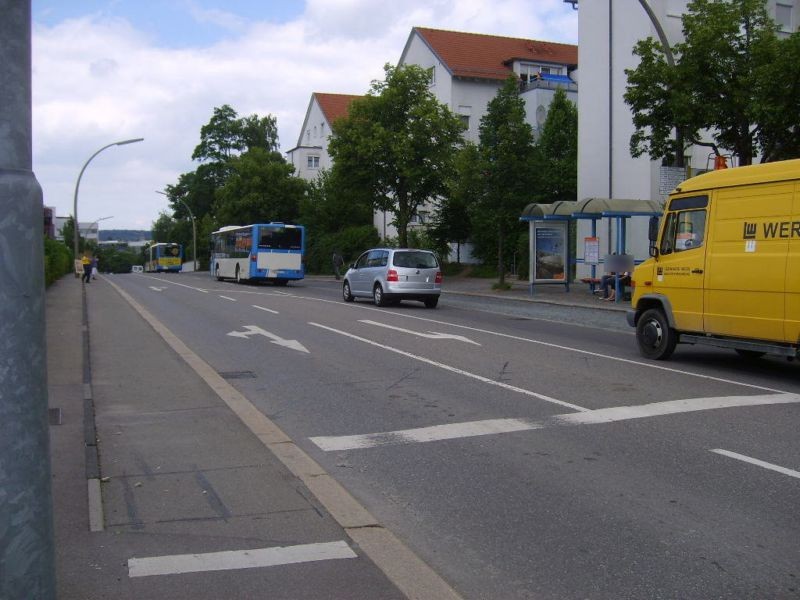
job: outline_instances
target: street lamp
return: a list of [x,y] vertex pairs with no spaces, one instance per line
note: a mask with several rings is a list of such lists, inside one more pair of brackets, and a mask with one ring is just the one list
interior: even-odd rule
[[[175,199],[179,201],[185,207],[189,214],[192,221],[193,233],[193,257],[194,271],[197,272],[196,243],[196,225],[195,218],[191,210],[184,200],[178,196],[175,196]],[[163,191],[156,190],[155,192],[165,196],[171,200],[172,198],[170,195]]]
[[120,146],[143,141],[143,138],[136,138],[116,142],[106,145],[95,152],[84,164],[79,174],[76,184],[74,196],[73,216],[74,220],[74,255],[77,259],[79,248],[79,232],[78,211],[77,213],[79,187],[82,176],[89,163],[99,154],[103,151],[113,146]]
[[91,232],[91,230],[94,225],[98,225],[98,237],[97,241],[99,246],[100,239],[99,241],[99,222],[105,220],[111,219],[115,217],[112,216],[106,216],[108,217],[103,217],[95,220],[91,222],[87,230],[87,237]]

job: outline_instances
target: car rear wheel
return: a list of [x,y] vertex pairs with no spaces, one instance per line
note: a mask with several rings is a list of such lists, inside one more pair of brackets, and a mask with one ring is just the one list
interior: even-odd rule
[[373,299],[375,305],[381,307],[386,306],[386,300],[383,291],[382,287],[378,284],[373,288]]
[[439,299],[438,295],[437,297],[429,298],[424,300],[424,303],[427,308],[436,308],[437,305],[439,300]]
[[348,281],[344,281],[342,289],[343,298],[345,302],[353,302],[354,298],[351,292],[350,285]]
[[664,360],[669,358],[673,353],[677,343],[677,334],[669,325],[664,312],[658,308],[653,308],[645,311],[637,323],[636,332],[637,341],[641,352],[645,357],[657,360]]

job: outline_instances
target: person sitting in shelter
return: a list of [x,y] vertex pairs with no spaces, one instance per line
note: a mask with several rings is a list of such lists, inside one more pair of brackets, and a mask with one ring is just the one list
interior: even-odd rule
[[[612,272],[602,276],[599,286],[599,291],[601,295],[600,300],[611,301],[616,300],[616,287],[615,282],[617,274]],[[624,272],[619,275],[620,285],[622,287],[631,284],[631,272]]]

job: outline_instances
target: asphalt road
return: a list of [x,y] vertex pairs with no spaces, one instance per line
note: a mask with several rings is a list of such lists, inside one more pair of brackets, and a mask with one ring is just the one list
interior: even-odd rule
[[110,276],[285,431],[378,518],[469,599],[561,598],[800,598],[800,437],[800,382],[797,365],[773,359],[748,361],[724,350],[683,348],[667,363],[642,360],[622,314],[446,295],[434,311],[415,303],[379,309],[366,302],[343,303],[337,282],[310,279],[284,288],[219,282],[201,274]]

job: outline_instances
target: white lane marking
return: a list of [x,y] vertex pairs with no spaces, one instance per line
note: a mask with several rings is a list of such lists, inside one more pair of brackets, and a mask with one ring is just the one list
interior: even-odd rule
[[310,325],[324,329],[362,342],[377,347],[396,353],[421,362],[458,374],[492,385],[566,407],[578,411],[587,411],[588,409],[535,392],[500,382],[448,365],[389,346],[382,344],[339,330],[309,321]]
[[157,292],[161,292],[165,289],[167,289],[163,287],[149,286],[148,285],[149,289],[153,290]]
[[482,345],[463,336],[436,332],[427,332],[427,333],[401,328],[370,320],[360,320],[359,322],[384,328],[409,334],[429,339],[436,339],[441,340],[445,339],[465,342],[475,345],[480,346]]
[[279,312],[268,308],[256,305],[252,305],[252,307],[260,310],[274,314],[279,314]]
[[437,441],[531,430],[543,427],[541,423],[520,419],[495,419],[490,420],[456,423],[396,431],[369,434],[345,436],[320,436],[309,439],[325,452],[361,449],[387,445],[394,445]]
[[172,281],[166,280],[162,278],[156,277],[149,275],[146,276],[150,278],[166,284],[179,286],[183,287],[204,293],[208,293],[208,290]]
[[335,542],[234,551],[227,551],[198,554],[189,554],[142,558],[132,558],[128,560],[129,577],[139,577],[199,572],[267,567],[339,559],[350,559],[358,557],[344,540]]
[[770,394],[768,395],[738,396],[708,397],[676,400],[653,403],[643,405],[615,407],[592,410],[584,413],[560,415],[551,418],[559,424],[577,425],[607,423],[626,420],[717,409],[795,403],[800,403],[800,394]]
[[418,443],[541,429],[547,427],[598,424],[715,409],[793,403],[800,403],[800,395],[796,394],[776,395],[698,398],[670,401],[634,406],[615,407],[554,416],[538,421],[526,419],[499,419],[440,425],[404,430],[345,436],[318,436],[309,439],[323,451],[338,451],[362,449],[380,446]]
[[[697,373],[650,362],[639,361],[542,341],[504,333],[423,317],[362,305],[348,304],[337,301],[311,297],[284,292],[277,293],[251,292],[238,292],[245,293],[269,295],[280,295],[297,299],[333,304],[347,308],[379,312],[405,318],[419,320],[485,334],[543,346],[618,362],[688,376],[764,391],[783,394],[791,392],[780,389]],[[532,320],[550,321],[546,319],[532,318]],[[199,288],[192,288],[203,292],[207,291]],[[164,282],[179,285],[173,282]]]
[[233,302],[237,302],[238,300],[234,298],[228,296],[220,295],[219,297]]
[[255,335],[260,335],[268,338],[275,344],[304,353],[310,352],[300,343],[296,340],[288,340],[274,334],[254,325],[244,326],[245,331],[233,331],[226,334],[229,336],[246,339]]
[[[380,309],[360,304],[349,303],[345,305],[342,301],[338,301],[309,297],[295,294],[291,296],[297,299],[333,304],[346,308],[380,312],[384,315],[391,315],[433,323],[518,341],[539,345],[565,351],[652,369],[688,376],[764,391],[783,394],[792,392],[784,390],[713,376],[707,375],[661,365],[654,362],[646,362],[609,355],[518,336],[449,322],[432,319],[384,309]],[[549,321],[545,319],[532,318],[532,320]],[[624,335],[631,335],[624,332],[618,332]],[[561,323],[558,321],[550,321],[550,322]]]
[[712,449],[709,451],[751,464],[796,478],[800,479],[800,472],[773,464],[740,454],[722,449]]

